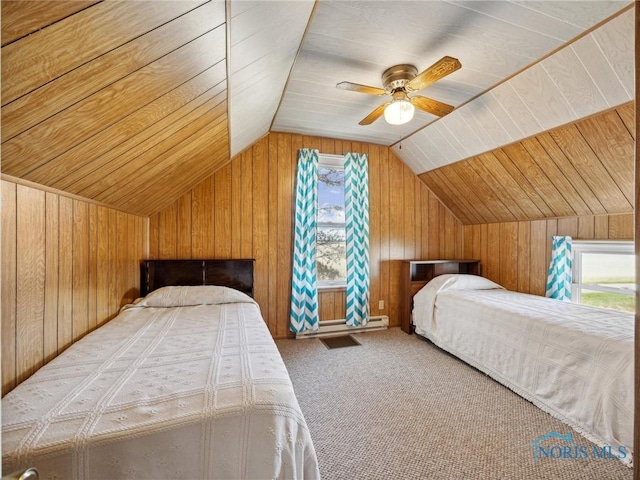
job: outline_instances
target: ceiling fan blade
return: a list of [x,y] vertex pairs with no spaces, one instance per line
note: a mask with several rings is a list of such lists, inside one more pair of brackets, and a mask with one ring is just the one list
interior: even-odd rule
[[458,59],[449,56],[445,56],[434,64],[416,76],[405,86],[408,91],[418,91],[446,76],[461,68],[461,64]]
[[341,82],[336,85],[336,88],[344,90],[354,91],[357,92],[374,95],[384,95],[388,93],[385,90],[380,88],[363,85],[350,82]]
[[359,125],[368,125],[372,123],[376,120],[383,115],[385,108],[392,102],[388,102],[381,105],[374,110],[362,120],[359,123]]
[[454,110],[453,106],[422,96],[417,95],[410,98],[410,102],[416,107],[422,110],[437,116],[442,117],[450,113]]

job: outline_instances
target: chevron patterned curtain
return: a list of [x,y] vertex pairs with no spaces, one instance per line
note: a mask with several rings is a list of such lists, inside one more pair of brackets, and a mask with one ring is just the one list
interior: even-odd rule
[[547,282],[546,291],[546,296],[565,301],[570,301],[571,297],[572,275],[572,238],[569,236],[552,236],[552,253]]
[[366,154],[352,153],[345,153],[345,210],[346,232],[347,278],[346,303],[346,324],[352,326],[367,324],[369,312],[369,200],[368,177],[368,160]]
[[298,156],[297,179],[296,183],[294,249],[293,260],[290,329],[294,332],[301,332],[308,329],[317,330],[319,325],[317,289],[316,247],[318,168],[319,151],[314,149],[301,149]]

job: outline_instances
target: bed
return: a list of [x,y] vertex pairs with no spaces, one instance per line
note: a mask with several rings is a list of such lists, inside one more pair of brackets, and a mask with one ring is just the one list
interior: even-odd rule
[[35,465],[45,479],[144,479],[319,478],[316,453],[285,366],[253,298],[253,260],[145,261],[142,268],[142,291],[149,294],[124,308],[119,315],[66,350],[2,399],[3,472],[7,473]]
[[471,275],[443,275],[434,278],[414,296],[413,317],[415,332],[493,378],[555,417],[569,425],[599,446],[610,445],[616,453],[619,447],[624,447],[618,456],[625,464],[632,464],[633,424],[633,402],[634,318],[631,314],[508,291],[483,277]]

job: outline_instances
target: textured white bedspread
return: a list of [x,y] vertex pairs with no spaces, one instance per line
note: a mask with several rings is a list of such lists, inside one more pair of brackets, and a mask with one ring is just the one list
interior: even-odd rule
[[75,344],[2,399],[2,431],[3,473],[29,466],[37,466],[43,479],[224,479],[319,478],[317,460],[310,436],[285,366],[255,303],[250,302],[166,308],[137,307],[128,309],[104,326]]
[[[416,332],[430,339],[437,345],[486,373],[543,409],[571,426],[599,445],[626,446],[631,453],[633,438],[633,370],[634,338],[633,315],[502,290],[448,290],[437,292],[419,292],[415,297],[414,318]],[[630,462],[630,455],[622,461]]]

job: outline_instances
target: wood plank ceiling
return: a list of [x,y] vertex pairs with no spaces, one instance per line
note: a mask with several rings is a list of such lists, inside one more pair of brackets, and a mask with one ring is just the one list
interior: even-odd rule
[[548,218],[633,212],[634,198],[634,143],[635,139],[634,104],[629,103],[621,107],[495,150],[469,159],[423,173],[419,176],[464,224],[476,224],[530,220]]
[[[341,79],[377,85],[381,71],[393,63],[414,62],[421,70],[445,54],[461,57],[463,68],[422,92],[457,106],[622,9],[623,13],[558,52],[403,141],[393,149],[416,174],[474,156],[465,162],[421,176],[466,223],[597,213],[624,213],[631,208],[626,157],[630,147],[617,121],[601,127],[567,127],[558,139],[551,133],[479,155],[562,123],[566,112],[577,117],[619,105],[633,97],[629,69],[629,19],[633,14],[628,0],[557,2],[464,2],[444,0],[429,2],[348,2],[324,0],[315,4],[312,0],[289,1],[28,1],[2,1],[2,173],[98,201],[135,214],[150,215],[165,208],[271,129],[389,144],[435,118],[419,113],[417,123],[398,129],[381,121],[371,128],[356,125],[381,99],[335,89]],[[472,179],[477,181],[474,192],[456,196],[454,187]],[[615,111],[622,120],[630,108],[622,107]],[[551,173],[554,161],[565,179]],[[582,163],[597,168],[590,173],[580,169]],[[505,170],[512,179],[499,184]]]
[[314,5],[314,0],[278,1],[233,0],[229,3],[230,13],[229,95],[230,123],[230,145],[232,157],[249,147],[269,131],[308,22]]
[[219,1],[139,2],[51,2],[2,1],[2,172],[111,205],[130,212],[148,215],[170,203],[229,160],[229,143],[227,123],[226,42],[225,2]]
[[628,9],[603,25],[449,114],[410,136],[393,148],[416,174],[489,151],[495,148],[624,104],[634,99],[634,9]]
[[[403,63],[414,64],[420,72],[447,54],[460,59],[463,68],[425,88],[421,94],[457,107],[556,50],[611,16],[632,5],[630,1],[520,2],[492,1],[384,1],[366,0],[357,2],[323,1],[319,3],[274,122],[273,130],[331,137],[391,145],[411,135],[426,125],[441,123],[435,115],[418,112],[412,121],[400,126],[389,125],[381,119],[366,127],[357,123],[389,98],[336,89],[336,84],[345,81],[381,87],[381,73],[390,66]],[[552,81],[544,81],[540,66],[514,83],[516,96],[541,98],[541,102],[533,105],[533,111],[544,110],[546,115],[538,130],[527,134],[531,135],[576,119]],[[627,53],[633,59],[633,38],[615,26],[603,47],[593,42],[597,54],[601,47],[603,52],[593,58],[607,68],[602,74],[617,74],[606,64],[628,66]],[[413,168],[417,162],[406,161],[408,150],[395,152],[417,173],[477,154],[481,151],[457,152],[450,159],[445,153],[453,149],[448,140],[435,133],[427,138],[445,152],[432,148],[418,153],[421,160],[442,157],[442,161],[426,168]],[[486,105],[480,102],[473,108],[467,108],[455,126],[453,136],[465,144],[474,131],[481,130],[480,139],[469,139],[482,144],[485,152],[502,144],[483,145],[483,139],[493,140],[490,131],[485,137],[483,126],[478,127],[474,113],[487,111]],[[563,69],[556,66],[552,73],[553,77],[567,75]],[[577,71],[565,58],[557,62]],[[519,121],[517,115],[511,126],[517,130]],[[583,102],[581,98],[570,98],[570,102]],[[417,134],[421,136],[430,130],[430,126]],[[509,136],[506,142],[520,140]]]

